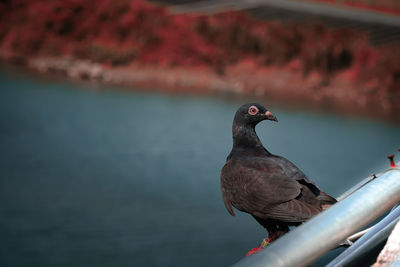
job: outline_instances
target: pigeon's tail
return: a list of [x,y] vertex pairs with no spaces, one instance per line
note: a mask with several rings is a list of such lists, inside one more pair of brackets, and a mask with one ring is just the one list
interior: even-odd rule
[[330,196],[324,192],[321,191],[319,196],[317,197],[320,201],[321,208],[324,210],[328,208],[337,202],[338,201],[334,198]]

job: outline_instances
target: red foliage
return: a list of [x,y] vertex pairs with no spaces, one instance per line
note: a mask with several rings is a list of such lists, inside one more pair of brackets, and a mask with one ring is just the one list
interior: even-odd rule
[[41,56],[59,56],[68,55],[100,62],[106,65],[134,63],[191,66],[204,65],[213,68],[219,72],[223,72],[225,67],[241,62],[245,59],[260,65],[295,66],[306,74],[316,71],[326,76],[345,70],[352,81],[364,83],[371,87],[384,87],[387,92],[398,92],[400,85],[399,52],[398,45],[375,48],[369,45],[365,36],[350,30],[328,28],[321,25],[298,25],[261,21],[253,19],[243,12],[231,12],[209,16],[203,15],[170,15],[167,8],[148,3],[144,0],[99,0],[95,1],[73,0],[14,0],[0,2],[0,45],[3,56],[19,55],[24,57]]

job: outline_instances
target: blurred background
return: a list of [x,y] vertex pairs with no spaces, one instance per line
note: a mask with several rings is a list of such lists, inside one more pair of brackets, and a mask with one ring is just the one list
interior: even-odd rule
[[[219,173],[232,146],[231,125],[235,110],[245,102],[256,101],[265,105],[278,117],[279,123],[261,123],[256,130],[267,149],[292,161],[325,191],[336,197],[373,172],[378,172],[390,167],[386,157],[399,149],[400,123],[400,4],[393,0],[317,0],[167,1],[122,0],[118,1],[46,0],[2,0],[0,5],[0,147],[3,152],[0,157],[0,266],[225,266],[235,263],[266,236],[266,232],[248,214],[229,215],[221,200]],[[342,250],[336,249],[313,265],[322,266]],[[372,263],[377,255],[371,255]]]

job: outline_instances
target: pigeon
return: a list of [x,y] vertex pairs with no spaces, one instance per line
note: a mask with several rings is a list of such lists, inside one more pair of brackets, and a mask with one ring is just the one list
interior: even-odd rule
[[263,247],[277,239],[289,231],[289,226],[297,226],[311,218],[338,201],[321,190],[318,186],[290,161],[283,157],[272,154],[264,147],[255,131],[255,126],[261,121],[265,120],[278,121],[276,117],[263,106],[257,103],[249,103],[241,106],[237,111],[234,118],[232,127],[233,141],[233,147],[221,172],[221,189],[224,203],[226,208],[231,215],[235,215],[233,207],[240,211],[248,213],[253,216],[255,220],[267,230],[268,238],[263,240]]

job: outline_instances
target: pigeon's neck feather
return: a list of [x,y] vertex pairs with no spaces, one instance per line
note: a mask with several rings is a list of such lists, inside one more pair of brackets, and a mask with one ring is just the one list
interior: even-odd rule
[[255,127],[252,125],[242,125],[234,123],[232,128],[233,138],[233,151],[243,150],[251,153],[252,152],[256,154],[266,154],[264,153],[270,154],[264,147],[262,144],[255,131]]

